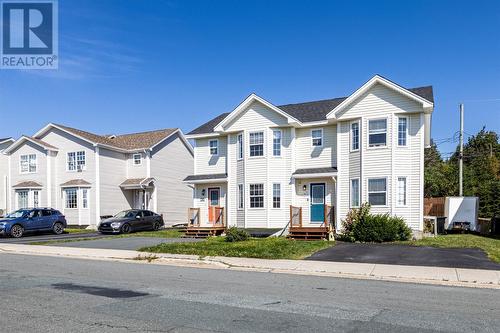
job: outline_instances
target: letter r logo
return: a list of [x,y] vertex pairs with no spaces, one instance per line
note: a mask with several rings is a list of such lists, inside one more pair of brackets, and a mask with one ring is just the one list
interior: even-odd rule
[[53,50],[53,2],[2,2],[2,40],[3,54],[25,54],[52,54]]

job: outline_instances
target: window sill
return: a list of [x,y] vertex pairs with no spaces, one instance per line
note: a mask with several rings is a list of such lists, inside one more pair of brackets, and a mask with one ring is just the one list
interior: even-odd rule
[[384,146],[368,146],[367,149],[368,150],[386,149],[390,148],[386,145]]

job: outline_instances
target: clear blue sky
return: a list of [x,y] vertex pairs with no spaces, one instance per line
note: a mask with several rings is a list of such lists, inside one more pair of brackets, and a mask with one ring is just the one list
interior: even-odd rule
[[[111,0],[89,1],[59,0],[59,23],[60,67],[58,71],[0,71],[0,137],[34,133],[48,122],[56,122],[99,133],[125,133],[177,126],[186,132],[220,113],[230,111],[252,91],[278,105],[348,95],[376,73],[407,87],[434,85],[435,102],[432,135],[438,141],[452,136],[458,129],[458,102],[465,101],[466,133],[475,133],[483,126],[500,132],[500,2],[460,1],[254,1],[130,1]],[[439,146],[442,152],[453,151],[454,144],[445,143]]]

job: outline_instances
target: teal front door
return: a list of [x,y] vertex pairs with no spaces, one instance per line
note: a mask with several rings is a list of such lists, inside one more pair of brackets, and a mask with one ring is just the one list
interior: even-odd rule
[[325,183],[320,183],[318,184],[310,184],[310,209],[311,213],[310,222],[313,223],[324,223],[324,216],[325,194]]

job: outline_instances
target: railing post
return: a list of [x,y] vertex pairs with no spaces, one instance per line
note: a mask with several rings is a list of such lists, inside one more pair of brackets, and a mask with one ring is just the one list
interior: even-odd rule
[[300,207],[299,210],[299,226],[302,227],[302,207]]

